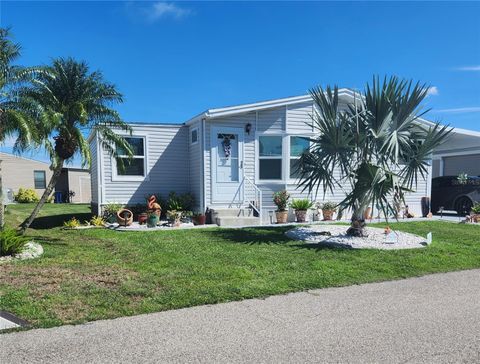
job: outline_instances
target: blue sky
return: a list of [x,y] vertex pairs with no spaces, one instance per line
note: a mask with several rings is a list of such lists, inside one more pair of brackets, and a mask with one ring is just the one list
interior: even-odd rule
[[21,63],[25,65],[46,64],[54,56],[71,56],[88,61],[92,69],[101,69],[108,80],[116,84],[127,100],[118,108],[126,121],[181,122],[208,108],[303,94],[312,86],[333,84],[362,89],[373,75],[395,75],[425,82],[433,87],[425,105],[434,109],[427,117],[455,126],[480,131],[480,29],[478,22],[480,3],[469,2],[159,2],[13,2],[1,1],[1,26],[11,26],[16,40],[24,46]]

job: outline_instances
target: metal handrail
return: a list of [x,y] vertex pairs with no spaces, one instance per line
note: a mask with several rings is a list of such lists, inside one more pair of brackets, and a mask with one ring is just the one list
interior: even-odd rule
[[257,202],[258,206],[257,206],[250,201],[244,201],[244,203],[246,203],[257,212],[261,222],[262,220],[262,210],[261,206],[262,202],[262,192],[258,187],[251,179],[244,175],[243,179],[252,187],[253,187],[255,194],[255,200],[257,197],[257,192],[258,194],[258,200]]

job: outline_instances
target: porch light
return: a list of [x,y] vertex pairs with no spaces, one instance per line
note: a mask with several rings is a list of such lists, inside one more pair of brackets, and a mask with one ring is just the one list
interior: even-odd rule
[[250,133],[252,125],[251,123],[247,123],[245,126],[245,131],[249,136],[250,134]]

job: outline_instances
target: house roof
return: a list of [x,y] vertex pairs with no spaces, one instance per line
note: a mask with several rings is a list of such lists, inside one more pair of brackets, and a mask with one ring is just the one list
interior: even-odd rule
[[[284,98],[274,99],[252,103],[242,104],[227,107],[207,109],[207,110],[188,120],[185,124],[188,125],[196,121],[201,118],[214,118],[227,116],[236,114],[245,113],[278,107],[293,104],[297,104],[311,101],[312,99],[310,94],[305,94],[307,95],[293,96]],[[341,88],[339,91],[339,96],[347,96],[353,98],[354,94],[353,90],[346,88]]]

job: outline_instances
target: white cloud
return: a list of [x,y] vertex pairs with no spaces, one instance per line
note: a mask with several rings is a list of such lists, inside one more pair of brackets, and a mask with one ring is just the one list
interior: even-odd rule
[[191,10],[180,6],[174,3],[164,2],[155,2],[150,5],[142,9],[142,12],[148,22],[154,22],[164,18],[171,17],[175,19],[179,19],[183,18],[187,16],[191,13]]
[[480,112],[480,107],[461,107],[463,108],[459,108],[443,109],[435,110],[436,112],[453,113],[473,113]]
[[439,91],[437,87],[436,86],[432,86],[431,88],[430,86],[427,92],[427,96],[438,95],[439,93]]
[[467,66],[459,67],[455,68],[455,70],[460,71],[467,71],[480,72],[480,65],[476,65],[474,66]]

